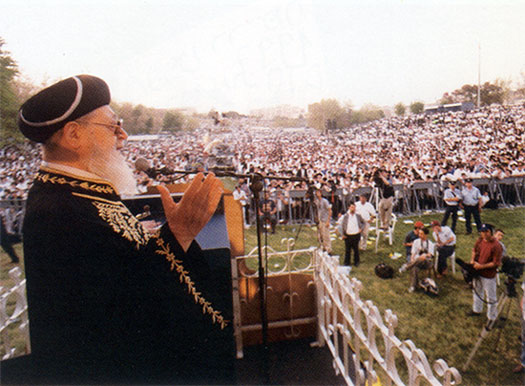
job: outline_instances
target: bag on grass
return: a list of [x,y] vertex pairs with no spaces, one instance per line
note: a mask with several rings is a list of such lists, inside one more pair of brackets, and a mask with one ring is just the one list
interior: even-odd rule
[[379,263],[379,264],[375,266],[375,274],[379,277],[384,279],[388,279],[393,278],[394,274],[394,269],[390,266],[386,264],[382,263]]

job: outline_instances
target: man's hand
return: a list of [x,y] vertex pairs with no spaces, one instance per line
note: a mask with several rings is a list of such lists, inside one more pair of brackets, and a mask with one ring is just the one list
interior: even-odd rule
[[186,252],[194,239],[211,218],[215,211],[221,198],[223,191],[222,182],[212,173],[208,174],[205,180],[203,173],[198,173],[188,187],[179,203],[175,203],[166,187],[162,186],[158,186],[159,191],[164,209],[165,215],[171,231],[183,249]]

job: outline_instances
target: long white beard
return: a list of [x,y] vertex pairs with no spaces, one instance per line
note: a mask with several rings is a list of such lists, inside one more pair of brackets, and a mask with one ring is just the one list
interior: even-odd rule
[[126,162],[125,158],[118,150],[114,149],[108,153],[96,146],[91,161],[88,167],[90,172],[95,174],[112,183],[121,195],[134,195],[138,193],[137,184],[132,169]]

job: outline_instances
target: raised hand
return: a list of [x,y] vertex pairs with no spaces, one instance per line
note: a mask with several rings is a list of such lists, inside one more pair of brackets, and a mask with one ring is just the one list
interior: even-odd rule
[[166,187],[162,186],[158,186],[166,218],[171,231],[185,252],[187,250],[194,239],[211,218],[217,207],[223,192],[222,182],[212,173],[208,174],[205,179],[203,173],[198,173],[188,187],[179,203],[175,203]]

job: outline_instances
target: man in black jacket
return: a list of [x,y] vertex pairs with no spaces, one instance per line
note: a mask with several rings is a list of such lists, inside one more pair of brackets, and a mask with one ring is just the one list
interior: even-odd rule
[[[213,373],[214,363],[201,363],[208,339],[224,333],[230,324],[221,311],[222,304],[215,297],[213,284],[207,281],[209,267],[193,240],[213,215],[222,194],[222,184],[213,174],[196,176],[179,203],[175,203],[165,187],[159,186],[167,223],[154,235],[149,235],[121,201],[120,193],[134,193],[133,175],[119,151],[127,135],[109,104],[110,100],[109,88],[103,80],[89,75],[79,75],[54,84],[29,99],[19,110],[19,127],[26,137],[43,145],[43,165],[36,175],[28,196],[23,232],[32,353],[36,379],[42,382],[65,383],[186,383],[197,380],[205,383],[223,375],[227,384],[230,374]],[[211,364],[210,380],[201,368]]]

